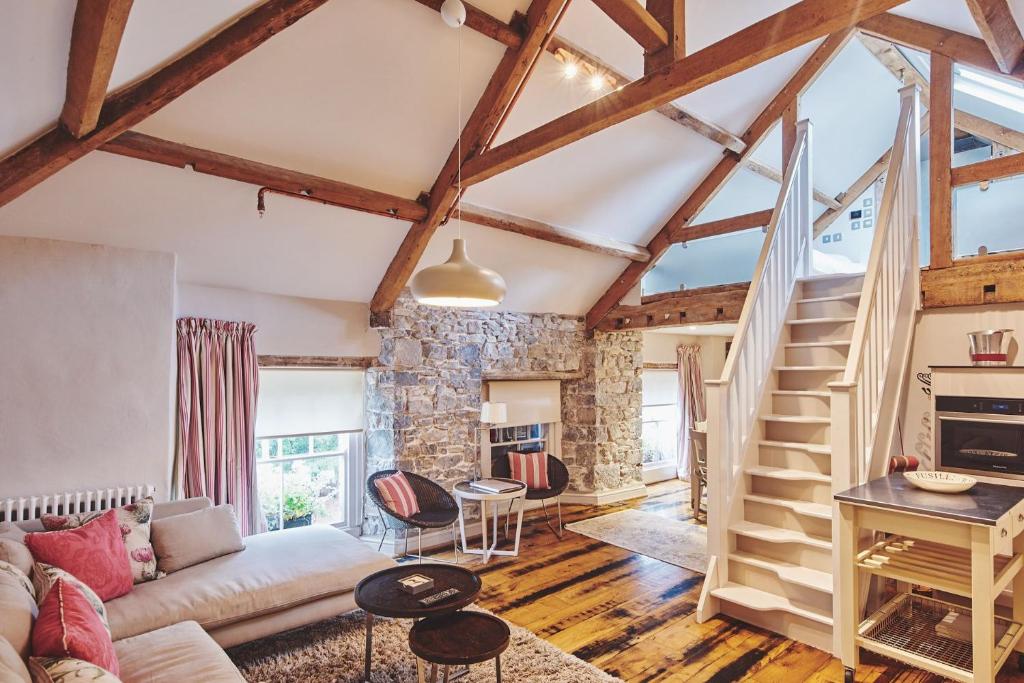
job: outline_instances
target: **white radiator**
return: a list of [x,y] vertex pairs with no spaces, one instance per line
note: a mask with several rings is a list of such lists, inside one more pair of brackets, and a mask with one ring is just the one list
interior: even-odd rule
[[4,499],[0,501],[0,522],[20,522],[39,518],[44,514],[70,514],[111,509],[131,503],[138,499],[154,494],[156,488],[151,485],[140,485],[102,489],[74,491],[51,495],[41,495]]

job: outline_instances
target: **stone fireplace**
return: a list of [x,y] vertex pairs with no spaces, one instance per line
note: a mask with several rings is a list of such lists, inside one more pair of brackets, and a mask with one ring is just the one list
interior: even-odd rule
[[[572,494],[603,500],[601,496],[641,486],[640,408],[641,404],[641,333],[636,331],[586,334],[581,317],[480,310],[444,309],[420,306],[406,290],[396,303],[387,326],[379,329],[382,340],[378,364],[367,371],[366,386],[367,444],[367,473],[390,467],[414,471],[448,488],[481,470],[479,440],[489,440],[490,433],[480,433],[480,409],[489,383],[540,380],[558,382],[561,422],[531,422],[548,425],[545,448],[554,447],[570,471]],[[368,507],[364,519],[364,534],[379,533],[379,521]]]

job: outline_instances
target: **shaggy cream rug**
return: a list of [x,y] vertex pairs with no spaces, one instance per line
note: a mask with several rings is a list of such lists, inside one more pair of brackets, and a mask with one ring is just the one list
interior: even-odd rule
[[[365,641],[364,614],[359,611],[230,649],[228,653],[249,683],[355,683],[362,680]],[[578,658],[565,653],[523,628],[510,624],[512,639],[509,647],[501,657],[503,682],[600,683],[620,681]],[[415,659],[407,647],[410,621],[379,618],[374,623],[372,683],[403,683],[417,681]],[[495,679],[494,660],[472,666],[469,675],[459,679],[468,683],[492,683]]]
[[707,527],[690,520],[680,520],[637,509],[630,509],[565,525],[571,531],[700,573],[706,573],[707,561]]

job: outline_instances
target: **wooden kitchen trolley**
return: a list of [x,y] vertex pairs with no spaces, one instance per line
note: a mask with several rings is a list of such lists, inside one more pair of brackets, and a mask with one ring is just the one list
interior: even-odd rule
[[[980,482],[962,494],[931,493],[915,488],[899,474],[890,475],[836,495],[839,511],[838,643],[847,681],[853,681],[861,648],[960,682],[994,681],[996,673],[1013,652],[1024,652],[1024,572],[1024,488]],[[871,575],[897,580],[897,595],[865,619],[861,619],[865,579]],[[1010,618],[995,615],[996,599],[1007,587],[1014,591]],[[947,595],[965,599],[959,603],[910,593],[910,586],[925,585]]]

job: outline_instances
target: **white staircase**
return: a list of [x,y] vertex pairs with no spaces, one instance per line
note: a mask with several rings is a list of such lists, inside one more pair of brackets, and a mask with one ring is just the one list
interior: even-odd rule
[[709,569],[697,615],[702,622],[719,611],[828,651],[838,652],[833,624],[836,561],[833,546],[833,493],[881,474],[889,455],[917,304],[917,178],[918,150],[916,90],[904,89],[900,124],[867,270],[864,275],[808,276],[810,218],[790,208],[810,203],[810,190],[800,179],[809,172],[809,128],[799,137],[722,378],[707,382],[709,474]]

